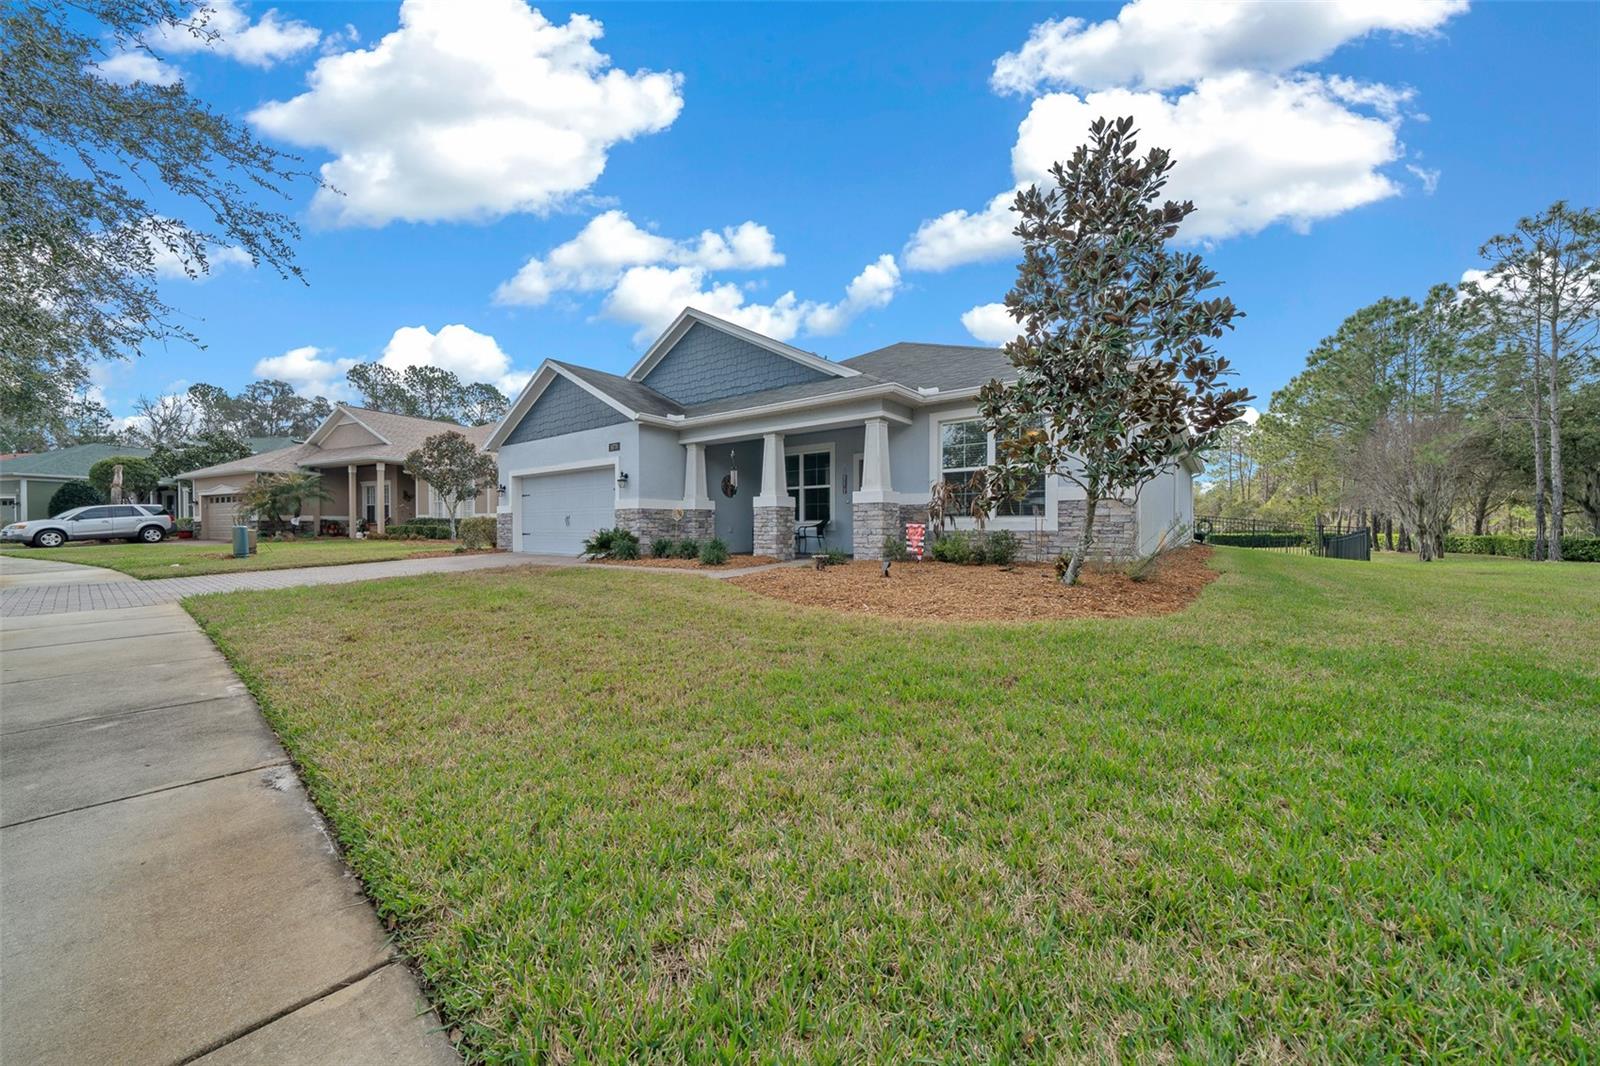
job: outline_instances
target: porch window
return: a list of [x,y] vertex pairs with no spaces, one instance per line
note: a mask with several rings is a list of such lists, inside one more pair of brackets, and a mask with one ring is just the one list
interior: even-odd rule
[[[941,480],[953,489],[956,513],[962,516],[970,515],[972,505],[978,494],[973,482],[974,475],[994,461],[994,440],[992,434],[986,433],[980,419],[965,419],[941,423]],[[1004,501],[993,513],[997,516],[1031,517],[1045,506],[1045,477],[1041,474],[1035,478],[1022,498]]]
[[795,502],[796,521],[828,521],[831,517],[832,480],[831,476],[832,454],[829,450],[790,454],[785,457],[786,484],[789,495]]

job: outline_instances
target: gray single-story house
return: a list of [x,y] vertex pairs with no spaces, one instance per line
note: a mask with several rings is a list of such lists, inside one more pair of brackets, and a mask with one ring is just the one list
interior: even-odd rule
[[[502,498],[498,514],[500,545],[514,551],[574,555],[593,530],[620,525],[642,537],[721,537],[732,552],[794,557],[796,523],[824,523],[825,542],[862,558],[880,558],[885,535],[903,536],[906,522],[924,522],[934,482],[961,486],[994,455],[994,442],[978,422],[976,394],[983,383],[1012,376],[1012,368],[998,348],[902,342],[835,362],[691,308],[683,311],[624,377],[550,359],[542,364],[484,446],[498,452]],[[1119,556],[1153,550],[1165,533],[1193,523],[1193,480],[1198,460],[1179,462],[1143,489],[1136,503],[1102,505],[1096,520],[1096,551]],[[1083,493],[1065,478],[1042,478],[1026,498],[987,519],[986,526],[1016,531],[1028,559],[1053,558],[1081,526]]]

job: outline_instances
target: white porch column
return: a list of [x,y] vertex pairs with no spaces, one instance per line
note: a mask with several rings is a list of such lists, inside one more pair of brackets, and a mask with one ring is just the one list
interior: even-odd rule
[[705,454],[705,445],[697,443],[685,444],[686,452],[685,479],[683,494],[685,509],[698,509],[712,506],[706,487],[707,480]]
[[763,439],[762,484],[760,495],[753,500],[753,506],[777,507],[788,502],[785,470],[784,437],[783,433],[767,433]]
[[889,427],[887,419],[866,420],[863,462],[863,469],[860,487],[862,502],[880,502],[891,487],[890,462],[888,437]]
[[384,534],[386,530],[386,524],[385,503],[388,496],[386,476],[386,464],[380,460],[376,463],[375,510],[377,529],[378,534]]
[[351,464],[347,467],[348,495],[347,537],[354,539],[357,531],[358,506],[357,489],[357,465]]

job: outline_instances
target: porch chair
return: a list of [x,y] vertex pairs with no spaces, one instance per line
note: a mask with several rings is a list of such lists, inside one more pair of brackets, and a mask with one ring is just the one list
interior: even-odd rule
[[809,542],[817,550],[826,550],[825,535],[829,520],[823,519],[797,522],[795,526],[795,547],[797,555],[814,554],[806,549]]

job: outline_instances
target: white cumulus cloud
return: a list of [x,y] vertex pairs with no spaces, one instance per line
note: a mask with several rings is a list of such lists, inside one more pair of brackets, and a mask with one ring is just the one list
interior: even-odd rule
[[380,226],[392,221],[484,220],[514,212],[547,211],[590,186],[602,173],[613,145],[670,126],[682,108],[680,74],[617,70],[593,44],[604,32],[598,20],[577,13],[558,26],[520,0],[479,0],[468,9],[447,0],[406,0],[400,11],[400,27],[370,47],[322,56],[309,73],[306,93],[257,108],[249,117],[261,130],[295,144],[326,149],[335,156],[320,172],[335,189],[319,189],[312,207],[321,217],[343,225]]
[[464,383],[486,382],[497,385],[503,392],[514,395],[526,381],[528,373],[513,370],[510,357],[491,335],[478,332],[462,324],[446,324],[435,333],[424,326],[405,326],[395,330],[378,361],[394,370],[402,371],[411,366],[429,366],[451,371]]
[[860,314],[888,305],[901,286],[900,268],[893,255],[881,255],[852,279],[838,302],[802,301],[792,290],[765,304],[750,300],[745,287],[731,281],[714,279],[715,271],[761,271],[784,265],[785,258],[767,227],[751,221],[685,239],[668,238],[640,227],[621,210],[609,210],[591,219],[577,235],[541,256],[531,257],[515,275],[496,288],[495,302],[508,305],[543,305],[557,292],[606,293],[601,314],[637,326],[636,342],[650,340],[689,305],[784,341],[802,331],[822,335],[839,332]]
[[261,359],[254,366],[253,371],[257,378],[280,380],[288,383],[298,393],[305,396],[322,396],[335,400],[348,396],[345,374],[357,361],[353,359],[336,359],[325,356],[323,349],[315,346],[303,346],[291,349],[280,355]]
[[[1304,232],[1312,223],[1399,194],[1401,187],[1387,171],[1406,155],[1399,134],[1413,90],[1293,69],[1326,56],[1344,43],[1378,31],[1429,34],[1466,7],[1460,0],[1321,3],[1174,4],[1168,0],[1133,0],[1116,19],[1093,24],[1071,18],[1037,25],[1023,48],[998,60],[993,81],[998,91],[1040,92],[1019,128],[1011,162],[1013,185],[976,210],[957,208],[922,222],[902,254],[911,269],[938,270],[1017,254],[1010,205],[1016,189],[1050,182],[1048,168],[1083,142],[1094,118],[1133,115],[1141,132],[1140,143],[1170,148],[1176,163],[1166,192],[1174,199],[1193,199],[1198,209],[1183,225],[1182,238],[1191,241],[1218,240],[1282,223]],[[1437,171],[1413,172],[1428,192],[1437,183]],[[1044,86],[1068,86],[1070,91],[1044,91]]]
[[750,301],[744,289],[730,282],[710,282],[703,267],[640,266],[625,270],[605,301],[603,315],[639,326],[633,340],[642,344],[656,337],[685,307],[694,307],[779,340],[789,340],[802,331],[822,335],[838,332],[861,313],[887,305],[901,286],[900,272],[893,256],[885,254],[866,266],[847,286],[843,299],[833,303],[802,300],[791,290],[768,303]]
[[991,80],[999,91],[1031,93],[1045,86],[1087,88],[1129,87],[1160,90],[1192,84],[1219,73],[1242,70],[1282,73],[1324,58],[1345,43],[1378,32],[1427,35],[1467,8],[1466,0],[1327,0],[1300,3],[1277,0],[1201,3],[1190,0],[1137,0],[1124,6],[1115,19],[1092,23],[1076,18],[1047,21],[1034,27],[1023,47],[998,59]]
[[317,28],[269,9],[255,22],[234,0],[205,0],[193,8],[188,18],[200,33],[185,26],[156,25],[141,36],[148,51],[126,50],[99,64],[96,69],[107,79],[124,83],[142,81],[160,85],[173,84],[181,75],[177,68],[157,58],[186,54],[207,53],[259,68],[267,68],[314,48],[323,37]]
[[961,315],[961,322],[971,336],[985,343],[996,345],[1001,345],[1016,338],[1021,332],[1019,325],[1010,315],[1003,303],[996,302],[976,306]]
[[558,291],[593,292],[612,287],[628,268],[649,265],[671,265],[713,270],[755,270],[783,265],[785,257],[777,251],[772,233],[752,220],[717,232],[706,229],[695,240],[675,241],[639,228],[622,210],[611,210],[594,217],[575,237],[551,250],[544,258],[531,257],[515,276],[496,289],[495,300],[504,304],[540,305]]

